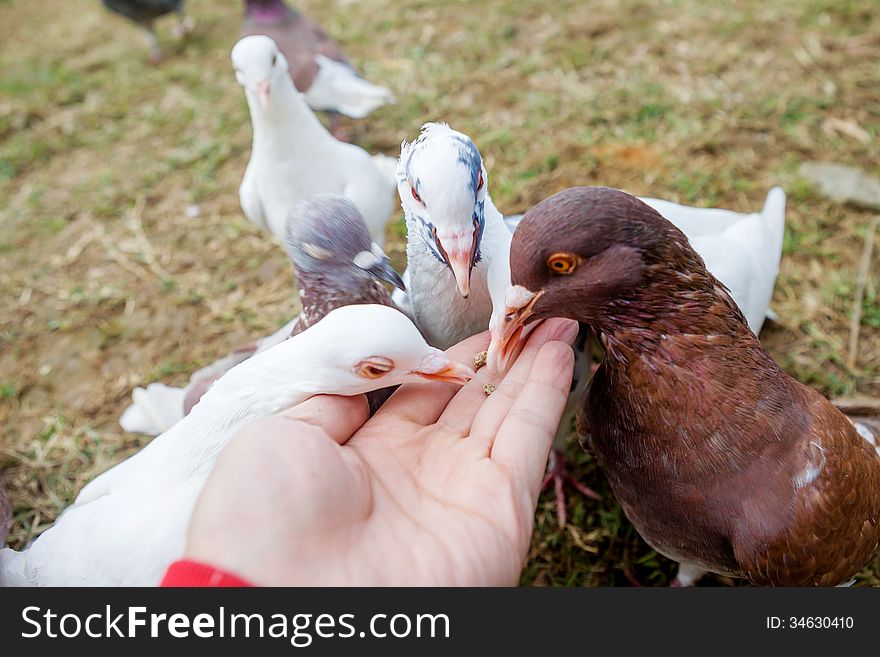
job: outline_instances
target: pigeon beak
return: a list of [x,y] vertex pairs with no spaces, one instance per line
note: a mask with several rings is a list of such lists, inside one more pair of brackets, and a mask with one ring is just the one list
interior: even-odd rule
[[526,320],[532,315],[535,304],[542,295],[543,291],[535,293],[521,286],[516,285],[509,288],[505,297],[506,305],[502,316],[497,327],[493,327],[490,331],[491,338],[486,361],[495,372],[503,372],[518,353],[524,342]]
[[405,285],[401,277],[394,269],[386,258],[380,260],[374,265],[368,268],[367,271],[378,280],[386,282],[403,291],[407,291]]
[[438,238],[437,245],[455,279],[459,292],[463,298],[467,298],[469,294],[470,279],[474,261],[474,252],[476,247],[473,233],[468,233],[447,238],[447,245],[443,245]]
[[267,79],[256,83],[255,86],[256,93],[261,107],[264,111],[268,109],[270,90],[270,81]]
[[[433,356],[428,359],[428,365],[420,369],[415,370],[411,373],[430,381],[437,381],[462,385],[468,382],[475,375],[472,369],[462,364],[448,360],[445,356],[441,356],[441,360]],[[437,361],[440,360],[439,367]]]

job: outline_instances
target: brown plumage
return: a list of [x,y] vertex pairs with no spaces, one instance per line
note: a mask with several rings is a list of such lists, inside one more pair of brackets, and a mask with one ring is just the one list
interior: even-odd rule
[[[511,250],[512,283],[540,295],[510,323],[556,316],[570,317],[595,328],[607,354],[581,404],[581,427],[589,423],[592,444],[624,512],[647,542],[666,556],[719,573],[743,577],[758,585],[835,585],[849,580],[866,564],[880,540],[880,454],[829,401],[784,373],[764,350],[722,284],[712,276],[682,233],[641,201],[622,192],[604,188],[569,188],[542,202],[527,213],[514,234]],[[562,275],[560,262],[575,265]]]

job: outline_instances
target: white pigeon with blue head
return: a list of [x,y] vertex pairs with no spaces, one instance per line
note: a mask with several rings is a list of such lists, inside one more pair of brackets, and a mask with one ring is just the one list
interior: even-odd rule
[[424,124],[418,138],[411,143],[403,142],[397,170],[397,186],[406,221],[408,267],[403,277],[407,287],[406,294],[395,292],[394,303],[410,314],[430,344],[445,348],[486,329],[494,297],[502,299],[509,283],[509,249],[512,231],[493,203],[488,191],[488,175],[479,150],[469,137],[441,123]]
[[155,586],[169,564],[183,554],[187,527],[194,503],[220,451],[246,424],[294,406],[318,394],[357,395],[388,386],[428,380],[462,385],[474,372],[429,345],[405,315],[384,305],[350,305],[334,310],[309,329],[237,365],[215,383],[190,414],[137,453],[88,483],[56,522],[23,551],[0,549],[0,585],[25,586]]
[[285,237],[287,215],[296,204],[322,193],[339,194],[351,200],[362,214],[374,241],[384,245],[385,226],[393,210],[394,160],[383,156],[371,156],[359,146],[339,141],[329,133],[310,108],[289,77],[287,61],[272,39],[263,35],[253,35],[240,40],[233,49],[231,57],[237,81],[244,88],[253,125],[253,146],[251,156],[239,191],[241,206],[248,219],[283,241]]

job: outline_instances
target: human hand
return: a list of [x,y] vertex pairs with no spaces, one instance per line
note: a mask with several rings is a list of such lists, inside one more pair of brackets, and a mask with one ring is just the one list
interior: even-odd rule
[[[577,335],[577,324],[569,320],[547,320],[534,330],[520,355],[489,398],[482,390],[492,375],[485,367],[462,389],[442,382],[403,385],[369,421],[366,397],[316,397],[284,413],[248,425],[222,452],[199,499],[191,521],[185,557],[230,571],[260,585],[516,585],[530,543],[535,509],[550,447],[569,392],[573,363],[570,345]],[[488,344],[487,333],[464,341],[447,352],[454,360],[467,363]]]

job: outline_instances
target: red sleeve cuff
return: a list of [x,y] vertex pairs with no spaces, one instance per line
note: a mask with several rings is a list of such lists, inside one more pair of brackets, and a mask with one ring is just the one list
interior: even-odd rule
[[209,565],[189,560],[179,560],[169,566],[160,584],[161,587],[253,587],[253,584],[231,573],[219,569]]

